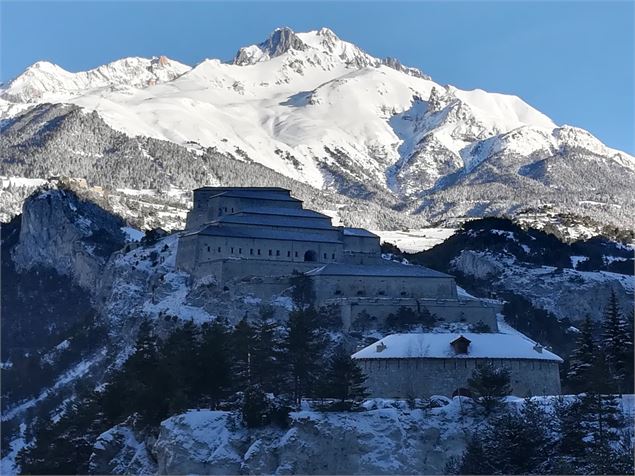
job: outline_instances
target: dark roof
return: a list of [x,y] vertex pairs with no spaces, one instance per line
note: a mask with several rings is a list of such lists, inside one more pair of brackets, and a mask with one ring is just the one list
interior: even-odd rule
[[420,266],[411,265],[393,264],[388,263],[386,264],[371,264],[365,265],[343,264],[327,264],[304,273],[310,276],[350,276],[405,277],[428,277],[451,278],[449,275]]
[[334,232],[340,232],[337,228],[333,227],[328,219],[297,216],[262,215],[240,212],[234,214],[218,217],[214,222],[220,223],[258,225],[292,228],[313,229],[330,230]]
[[246,213],[264,215],[271,215],[294,216],[312,218],[318,218],[331,219],[331,217],[313,210],[301,208],[300,209],[294,208],[274,207],[265,206],[261,207],[247,207],[235,213]]
[[345,236],[351,236],[370,237],[379,239],[379,236],[365,229],[361,228],[344,227],[343,231]]
[[286,193],[274,190],[230,190],[226,191],[223,191],[208,198],[220,197],[219,196],[231,198],[242,198],[262,200],[281,201],[287,201],[300,203],[303,201],[290,196]]
[[211,224],[198,231],[187,234],[186,236],[198,234],[208,236],[236,237],[245,238],[266,239],[284,241],[296,241],[319,242],[341,244],[341,240],[336,240],[325,237],[317,233],[312,233],[300,231],[273,230],[247,227],[220,225]]
[[194,189],[194,192],[200,191],[207,192],[239,191],[272,191],[283,192],[289,195],[291,191],[280,187],[233,187],[209,186],[205,186]]

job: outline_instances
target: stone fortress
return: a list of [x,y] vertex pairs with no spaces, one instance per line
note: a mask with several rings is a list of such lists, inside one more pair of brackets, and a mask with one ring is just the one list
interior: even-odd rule
[[[442,322],[469,328],[477,324],[490,330],[489,336],[500,336],[496,315],[500,310],[498,304],[459,294],[454,277],[424,267],[398,263],[382,258],[379,237],[364,229],[333,225],[330,216],[303,208],[302,201],[292,197],[290,190],[274,187],[204,187],[194,190],[193,209],[188,213],[186,227],[179,238],[176,262],[177,269],[190,273],[194,279],[212,279],[226,290],[239,286],[260,297],[270,297],[289,288],[291,276],[301,273],[310,280],[315,296],[315,305],[333,310],[341,319],[344,332],[367,326],[379,328],[386,318],[400,309],[427,310]],[[412,383],[388,378],[393,372],[392,365],[413,364],[413,368],[437,372],[436,366],[443,360],[459,357],[465,366],[473,360],[469,353],[457,354],[449,351],[451,347],[449,339],[442,357],[417,354],[387,357],[391,353],[373,353],[371,348],[353,356],[360,359],[369,378],[371,393],[380,396],[409,396],[411,389],[401,388]],[[533,384],[527,382],[517,385],[519,392],[537,394],[560,391],[558,372],[547,366]],[[436,393],[449,394],[466,383],[463,372],[444,372],[448,368],[443,364],[443,373],[449,375],[450,382]],[[510,358],[516,360],[540,361],[539,370],[545,360],[541,350]],[[422,396],[434,388],[424,384],[415,393]],[[517,338],[526,343],[535,344],[523,336]],[[546,385],[539,380],[543,377],[552,383]],[[387,388],[381,381],[393,383]],[[553,356],[556,367],[559,357]],[[385,394],[388,388],[394,395]],[[496,337],[490,343],[497,345]]]

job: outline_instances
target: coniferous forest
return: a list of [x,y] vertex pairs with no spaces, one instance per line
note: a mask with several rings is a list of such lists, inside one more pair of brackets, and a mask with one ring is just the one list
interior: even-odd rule
[[[344,346],[328,344],[320,312],[310,305],[310,291],[299,285],[295,294],[296,306],[285,324],[274,321],[270,307],[262,306],[259,318],[251,322],[243,318],[235,327],[219,321],[200,327],[187,322],[164,339],[152,334],[152,325],[145,321],[141,326],[134,352],[117,372],[113,373],[102,391],[86,390],[77,399],[69,401],[60,419],[54,425],[44,416],[38,418],[33,431],[36,443],[22,450],[18,458],[23,474],[81,474],[87,472],[89,459],[96,438],[107,429],[124,422],[149,433],[155,431],[162,420],[191,408],[204,408],[238,411],[246,428],[255,428],[273,425],[284,428],[289,424],[289,412],[299,409],[303,400],[310,399],[319,411],[360,411],[359,404],[367,396],[363,374]],[[509,374],[506,369],[486,366],[477,369],[467,384],[477,406],[476,416],[482,423],[470,437],[463,457],[451,460],[446,469],[448,474],[628,474],[633,472],[632,425],[624,416],[618,396],[633,388],[633,348],[630,328],[612,296],[606,307],[605,317],[599,336],[589,319],[585,320],[563,377],[565,392],[577,395],[573,397],[559,397],[548,407],[528,397],[520,407],[505,405],[505,397],[511,393]]]

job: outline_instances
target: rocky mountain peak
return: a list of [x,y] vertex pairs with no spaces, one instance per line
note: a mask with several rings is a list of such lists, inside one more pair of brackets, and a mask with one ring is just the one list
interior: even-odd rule
[[308,47],[296,34],[293,30],[287,27],[283,27],[275,29],[266,40],[259,44],[241,48],[236,55],[232,63],[241,66],[252,64],[265,60],[279,56],[291,50],[305,51]]

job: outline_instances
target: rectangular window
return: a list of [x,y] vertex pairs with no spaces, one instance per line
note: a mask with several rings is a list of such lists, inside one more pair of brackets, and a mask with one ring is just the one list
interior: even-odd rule
[[218,247],[218,251],[220,254],[221,250],[221,247]]
[[261,255],[261,251],[259,248],[257,251],[257,255]]
[[335,253],[332,254],[332,259],[335,260]]
[[210,246],[207,246],[207,251],[210,252]]
[[273,255],[271,248],[268,253],[270,257],[271,255],[272,257],[272,253]]
[[234,252],[234,248],[232,246],[231,248],[231,254],[235,253]]
[[280,256],[280,250],[276,250],[276,256]]
[[298,253],[299,252],[295,251],[295,255],[293,255],[297,258],[298,257]]
[[240,253],[238,254],[242,254],[242,248],[239,248],[238,252]]
[[324,253],[323,255],[324,259],[327,259],[327,253]]
[[287,251],[287,257],[290,257],[291,256],[291,252],[289,251]]
[[250,255],[253,255],[254,253],[254,249],[250,249]]

